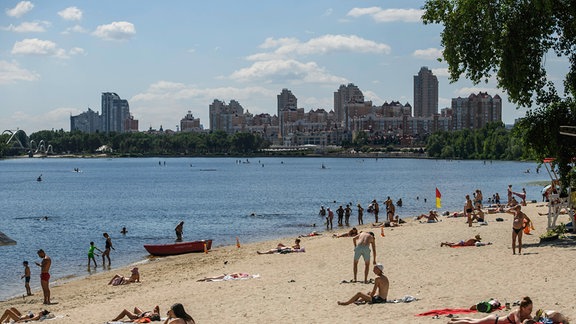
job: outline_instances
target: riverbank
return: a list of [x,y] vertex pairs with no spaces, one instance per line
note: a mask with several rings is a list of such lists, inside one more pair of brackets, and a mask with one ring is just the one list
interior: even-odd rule
[[[377,235],[377,261],[383,263],[390,282],[389,299],[399,299],[408,295],[417,298],[414,302],[378,305],[338,306],[335,301],[348,299],[358,291],[368,292],[373,286],[360,283],[341,283],[352,279],[352,243],[350,238],[332,238],[332,232],[323,232],[320,236],[303,237],[301,245],[307,250],[303,253],[259,255],[254,251],[274,248],[278,240],[216,248],[207,254],[202,253],[160,258],[151,258],[139,264],[142,283],[114,287],[107,284],[115,273],[129,276],[129,266],[89,276],[83,279],[58,284],[52,288],[52,300],[58,304],[45,307],[56,315],[52,323],[102,323],[113,318],[125,308],[132,309],[135,305],[148,310],[159,304],[163,317],[170,304],[181,302],[198,323],[348,323],[369,321],[407,323],[428,323],[436,321],[430,317],[415,317],[419,313],[446,308],[467,308],[490,297],[511,303],[529,295],[535,303],[534,308],[556,309],[575,319],[574,293],[569,276],[576,270],[576,265],[571,261],[576,241],[572,237],[540,245],[539,235],[545,232],[547,217],[537,215],[548,211],[544,203],[528,204],[523,210],[533,219],[536,230],[524,237],[523,255],[511,255],[511,214],[487,214],[488,225],[468,227],[463,218],[441,217],[441,222],[434,224],[423,223],[410,219],[400,227],[384,229],[384,237],[380,236],[380,229],[364,225],[361,230],[373,230]],[[35,291],[34,296],[1,302],[0,309],[15,307],[23,311],[43,309],[41,292]],[[258,274],[260,278],[215,282],[197,282],[201,278],[235,272]],[[482,241],[493,243],[487,246],[454,248],[440,247],[440,242],[464,240],[481,234]],[[295,238],[289,236],[280,241],[290,244]],[[567,223],[568,216],[562,215],[557,222]],[[503,218],[504,222],[496,222],[495,218]]]

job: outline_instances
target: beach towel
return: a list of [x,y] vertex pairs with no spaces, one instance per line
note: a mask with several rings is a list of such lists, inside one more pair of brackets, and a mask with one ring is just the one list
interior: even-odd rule
[[254,278],[258,278],[261,276],[258,274],[253,274],[253,275],[246,273],[235,273],[233,274],[225,275],[222,277],[201,279],[197,281],[214,282],[223,281],[240,280],[244,280]]
[[[444,309],[440,309],[434,310],[414,315],[417,316],[434,316],[438,315],[439,316],[443,315],[456,314],[464,314],[475,313],[479,312],[475,309],[465,308],[446,308]],[[501,306],[493,310],[499,310],[504,309],[504,306]]]

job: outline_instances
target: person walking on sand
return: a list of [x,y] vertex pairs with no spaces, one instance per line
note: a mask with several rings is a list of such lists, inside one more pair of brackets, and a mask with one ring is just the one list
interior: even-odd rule
[[363,213],[364,209],[361,205],[360,203],[357,204],[358,218],[358,225],[362,225],[363,223]]
[[183,228],[184,222],[185,221],[181,221],[176,227],[175,229],[176,237],[176,241],[182,241]]
[[384,268],[382,264],[377,264],[373,266],[373,271],[376,275],[372,291],[367,294],[360,292],[356,293],[352,298],[345,302],[338,301],[338,305],[348,305],[352,303],[359,302],[364,302],[373,304],[382,303],[386,303],[389,289],[389,280],[383,273]]
[[31,296],[32,295],[30,286],[31,272],[30,270],[28,261],[23,261],[24,270],[24,274],[21,277],[21,279],[25,279],[25,287],[27,294],[27,296]]
[[373,257],[373,264],[376,264],[376,255],[375,236],[373,232],[362,232],[357,235],[353,237],[353,243],[355,247],[354,252],[353,274],[354,274],[353,282],[357,282],[357,277],[358,263],[361,255],[365,261],[364,282],[367,283],[368,281],[367,277],[368,277],[370,258],[370,246],[372,247]]
[[111,249],[115,250],[112,244],[112,241],[108,233],[103,233],[103,237],[106,239],[105,244],[105,249],[103,253],[102,251],[102,259],[103,267],[105,267],[105,256],[108,260],[109,267],[111,266],[111,262],[110,255]]
[[44,250],[40,249],[37,252],[38,256],[42,259],[42,263],[35,262],[35,264],[41,268],[41,275],[40,273],[42,292],[43,290],[44,299],[43,304],[51,304],[50,297],[50,291],[49,284],[50,276],[49,272],[51,265],[51,258],[46,254]]
[[465,195],[466,199],[464,207],[464,214],[467,218],[467,220],[469,227],[472,227],[473,207],[473,205],[472,200],[471,200],[469,195]]
[[516,241],[518,241],[518,252],[521,256],[522,252],[522,240],[523,230],[525,226],[525,219],[527,222],[527,227],[531,222],[530,218],[526,214],[521,211],[521,205],[517,205],[505,211],[513,216],[513,223],[512,242],[513,254],[516,254]]
[[95,253],[95,250],[97,250],[102,253],[102,251],[95,246],[94,242],[90,242],[90,246],[88,252],[88,268],[90,268],[91,261],[93,261],[94,265],[94,267],[97,267],[97,265],[96,261],[94,257]]

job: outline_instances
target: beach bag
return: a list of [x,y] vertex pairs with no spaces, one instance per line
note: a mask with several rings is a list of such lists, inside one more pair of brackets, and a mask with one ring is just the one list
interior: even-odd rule
[[485,301],[481,302],[476,305],[476,308],[478,312],[489,313],[500,308],[500,303],[498,300],[494,299],[490,299],[489,301]]

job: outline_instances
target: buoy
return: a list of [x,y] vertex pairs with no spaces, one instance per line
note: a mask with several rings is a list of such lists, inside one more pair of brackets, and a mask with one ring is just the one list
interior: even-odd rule
[[240,248],[240,244],[239,239],[240,238],[236,237],[236,244],[237,248]]
[[384,226],[381,226],[381,237],[385,237],[384,230]]

